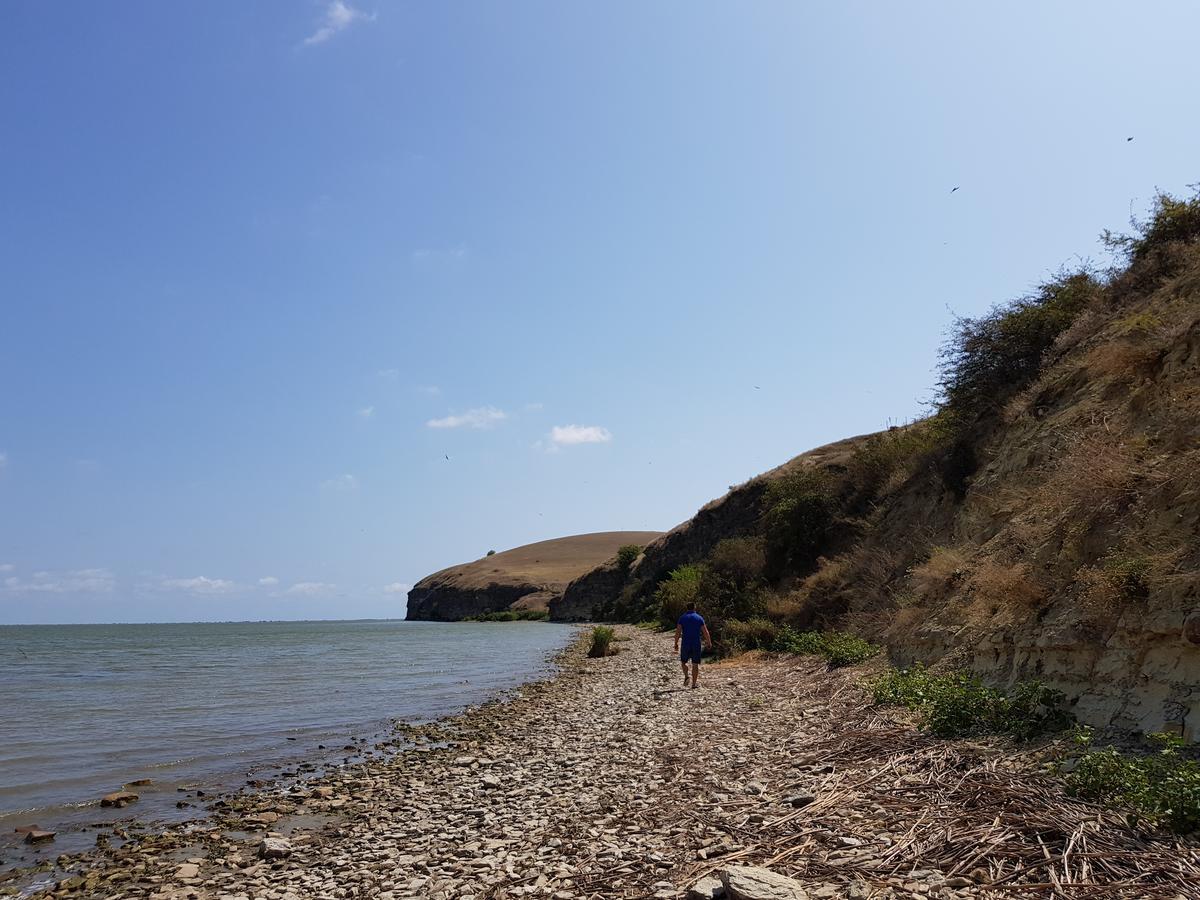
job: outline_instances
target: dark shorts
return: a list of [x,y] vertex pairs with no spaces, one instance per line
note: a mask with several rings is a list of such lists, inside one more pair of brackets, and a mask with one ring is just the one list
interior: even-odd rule
[[680,656],[681,662],[686,663],[690,662],[697,664],[701,663],[702,651],[702,647],[699,643],[693,646],[682,646]]

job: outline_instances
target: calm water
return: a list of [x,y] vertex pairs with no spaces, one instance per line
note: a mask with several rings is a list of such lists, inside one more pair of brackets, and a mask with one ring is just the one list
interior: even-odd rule
[[226,786],[241,784],[250,771],[298,757],[320,743],[340,747],[350,738],[375,733],[391,719],[426,720],[452,713],[546,671],[549,657],[569,641],[572,628],[541,623],[463,624],[369,621],[101,626],[0,626],[0,828],[10,833],[18,818],[50,827],[70,820],[69,810],[97,819],[97,798],[137,778],[153,778],[157,784],[123,814],[154,812],[145,804],[157,790],[173,809],[178,784]]

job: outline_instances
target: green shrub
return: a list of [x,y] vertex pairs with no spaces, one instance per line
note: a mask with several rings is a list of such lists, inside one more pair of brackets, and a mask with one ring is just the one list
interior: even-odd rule
[[549,612],[545,610],[513,610],[509,609],[491,612],[465,618],[464,622],[486,622],[543,621],[549,620]]
[[780,627],[765,618],[755,617],[746,621],[730,620],[723,623],[720,634],[722,644],[728,654],[755,649],[771,650],[775,648]]
[[799,472],[771,481],[767,486],[761,523],[765,537],[764,572],[769,579],[776,580],[788,571],[805,573],[811,570],[822,550],[833,518],[834,500],[828,476],[821,470],[807,468]]
[[1190,199],[1180,200],[1161,192],[1156,195],[1151,207],[1149,220],[1144,222],[1135,220],[1132,224],[1135,232],[1132,236],[1105,231],[1102,240],[1112,249],[1123,254],[1130,263],[1139,262],[1177,243],[1187,243],[1200,239],[1200,189]]
[[617,553],[617,560],[620,570],[624,573],[628,573],[633,563],[641,553],[643,548],[638,545],[627,544],[620,547]]
[[496,551],[494,549],[487,551],[486,556],[486,557],[490,557],[496,554]]
[[686,609],[688,604],[697,602],[704,573],[704,566],[695,564],[677,567],[658,587],[655,595],[659,608],[659,618],[665,627],[673,627],[680,616]]
[[979,417],[996,410],[1010,397],[1030,383],[1039,372],[1044,354],[1057,338],[1095,298],[1101,285],[1089,270],[1060,276],[1040,286],[1035,294],[995,308],[979,318],[957,318],[950,339],[942,346],[939,370],[939,386],[942,408],[958,417],[960,427],[972,425]]
[[819,632],[811,631],[799,632],[789,626],[781,626],[777,632],[775,642],[771,649],[781,652],[799,655],[819,655],[825,658],[831,667],[836,668],[860,663],[879,653],[882,648],[854,635],[835,631]]
[[707,621],[716,642],[724,622],[731,620],[746,621],[764,614],[766,603],[763,580],[764,550],[762,538],[743,537],[723,539],[713,548],[703,567],[695,602]]
[[1144,337],[1156,333],[1164,326],[1160,317],[1152,313],[1143,312],[1129,315],[1114,323],[1115,330],[1119,335],[1127,337]]
[[1037,734],[1060,730],[1068,725],[1071,717],[1062,709],[1064,695],[1036,681],[1019,682],[1008,695],[984,685],[978,677],[964,672],[933,674],[919,664],[906,669],[894,669],[873,680],[871,686],[876,704],[881,706],[896,705],[920,711],[923,716],[922,728],[939,737],[950,738],[989,733],[1006,734],[1025,741]]
[[1066,776],[1067,791],[1072,795],[1130,811],[1133,821],[1143,820],[1179,833],[1189,833],[1200,829],[1200,762],[1180,756],[1182,740],[1175,735],[1155,734],[1147,736],[1158,747],[1157,751],[1144,755],[1125,755],[1110,747],[1103,749],[1091,749],[1091,732],[1083,730],[1078,740],[1088,749]]
[[595,626],[592,631],[592,642],[587,655],[594,658],[605,657],[611,655],[611,645],[615,636],[615,631],[609,626]]
[[876,495],[893,473],[912,466],[920,459],[945,446],[951,438],[950,416],[940,413],[905,426],[893,427],[867,437],[854,448],[849,466],[849,480],[859,495],[867,497]]

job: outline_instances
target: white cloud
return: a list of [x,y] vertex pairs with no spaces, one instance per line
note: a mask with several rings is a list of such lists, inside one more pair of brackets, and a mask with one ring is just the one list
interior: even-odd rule
[[399,369],[395,368],[379,369],[376,374],[379,377],[394,380],[398,378],[400,374]]
[[214,594],[227,593],[235,589],[236,585],[230,580],[209,578],[205,576],[197,576],[192,578],[164,578],[160,581],[162,587],[169,590],[178,590],[196,594]]
[[279,579],[274,576],[269,576],[258,579],[258,585],[266,587],[272,587],[278,585]]
[[97,568],[57,572],[42,571],[36,572],[28,580],[15,577],[5,578],[5,591],[17,593],[74,593],[78,592],[109,593],[115,589],[115,577],[108,569]]
[[317,582],[299,582],[290,586],[285,592],[285,594],[294,595],[299,595],[314,596],[334,590],[336,586],[332,584]]
[[461,244],[455,247],[443,249],[419,248],[411,252],[410,257],[414,263],[420,263],[428,261],[451,260],[458,260],[464,258],[468,252],[466,246]]
[[303,46],[312,46],[326,42],[337,34],[345,30],[358,21],[371,21],[375,20],[375,14],[367,14],[350,6],[342,0],[333,0],[326,7],[324,17],[315,32],[303,41]]
[[373,415],[376,408],[372,405],[357,410],[357,415],[364,419],[370,419]]
[[433,385],[426,385],[422,386],[418,386],[414,389],[419,393],[422,393],[431,396],[439,396],[442,392],[439,386]]
[[449,415],[443,418],[429,420],[426,424],[428,428],[443,429],[465,427],[484,429],[491,427],[507,418],[507,414],[501,410],[488,406],[468,410],[462,414],[454,415]]
[[14,564],[7,563],[5,564],[0,564],[0,573],[12,572],[15,568]]
[[356,490],[358,486],[358,480],[353,474],[346,473],[328,480],[322,483],[321,487],[327,490],[350,491]]
[[394,582],[387,585],[383,588],[384,593],[394,594],[398,593],[405,594],[412,588],[411,584],[400,582]]
[[591,443],[606,443],[612,441],[612,435],[607,429],[599,426],[583,426],[571,424],[563,426],[554,426],[550,432],[549,439],[554,448]]
[[0,452],[0,469],[4,468],[7,464],[7,454],[4,452]]

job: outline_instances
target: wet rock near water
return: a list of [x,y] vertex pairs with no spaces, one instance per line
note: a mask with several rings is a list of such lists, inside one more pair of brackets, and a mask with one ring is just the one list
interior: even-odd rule
[[140,795],[127,791],[119,791],[105,795],[101,800],[101,806],[105,807],[122,808],[138,800]]

